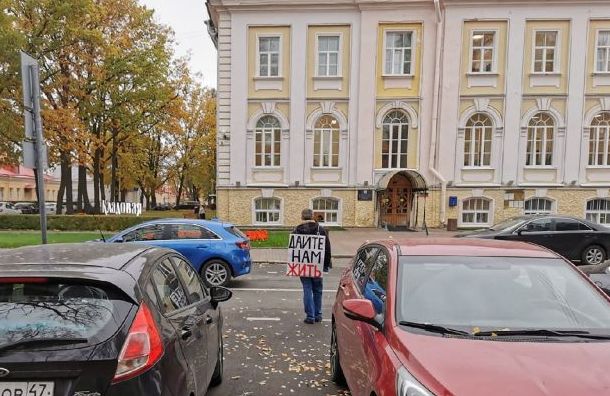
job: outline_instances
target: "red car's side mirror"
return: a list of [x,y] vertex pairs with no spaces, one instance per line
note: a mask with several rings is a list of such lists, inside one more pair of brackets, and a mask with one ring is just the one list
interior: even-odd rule
[[343,302],[343,307],[344,313],[348,318],[356,321],[360,321],[371,325],[380,330],[382,329],[382,326],[376,318],[377,316],[375,309],[371,301],[366,299],[351,299]]

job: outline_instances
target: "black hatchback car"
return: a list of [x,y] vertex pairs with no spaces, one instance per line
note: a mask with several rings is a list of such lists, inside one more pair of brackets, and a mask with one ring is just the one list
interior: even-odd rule
[[531,215],[513,218],[487,229],[458,235],[460,237],[510,240],[530,242],[546,247],[560,254],[569,260],[590,265],[599,265],[607,259],[610,248],[610,229],[583,219],[565,216],[553,215]]
[[71,244],[67,245],[52,245],[6,250],[0,254],[0,396],[60,396],[71,395],[140,396],[204,396],[210,384],[220,383],[223,372],[222,316],[218,303],[230,299],[231,291],[218,287],[208,290],[184,257],[174,251],[142,245]]

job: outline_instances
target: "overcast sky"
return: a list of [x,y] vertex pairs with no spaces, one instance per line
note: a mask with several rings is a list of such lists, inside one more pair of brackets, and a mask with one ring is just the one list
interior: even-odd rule
[[216,57],[216,51],[207,33],[207,29],[204,23],[208,18],[204,0],[138,0],[144,5],[155,10],[155,16],[158,21],[171,27],[174,31],[177,44],[176,55],[181,56],[191,52],[191,70],[202,73],[205,84],[211,87],[216,87],[216,74],[217,70]]

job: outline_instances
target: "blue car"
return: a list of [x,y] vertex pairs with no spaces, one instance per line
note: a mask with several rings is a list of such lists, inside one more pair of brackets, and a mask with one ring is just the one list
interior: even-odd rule
[[172,249],[179,252],[187,258],[208,286],[226,286],[232,278],[241,276],[250,273],[251,269],[250,244],[249,240],[241,231],[231,224],[214,221],[187,219],[164,219],[146,222],[125,230],[106,240],[107,243],[139,242]]

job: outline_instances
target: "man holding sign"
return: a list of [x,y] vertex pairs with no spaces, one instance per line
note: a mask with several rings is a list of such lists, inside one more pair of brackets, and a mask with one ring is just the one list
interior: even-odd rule
[[290,237],[288,252],[287,276],[299,276],[303,287],[304,295],[303,299],[306,316],[304,323],[311,324],[322,321],[322,299],[323,285],[322,274],[332,268],[331,259],[331,246],[327,231],[313,219],[313,211],[305,208],[302,212],[302,219],[304,223],[296,227]]

